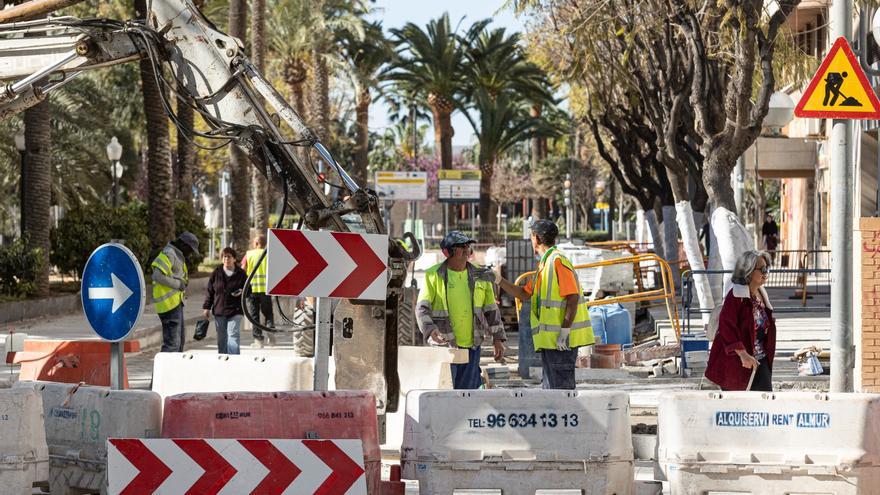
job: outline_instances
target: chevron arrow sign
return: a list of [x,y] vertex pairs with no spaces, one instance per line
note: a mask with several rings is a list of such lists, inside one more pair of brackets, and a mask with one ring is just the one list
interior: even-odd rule
[[221,494],[300,495],[315,494],[366,495],[362,444],[360,440],[172,439],[108,439],[108,472],[109,494],[114,495],[208,495]]
[[267,292],[271,295],[324,297],[372,300],[382,300],[386,299],[387,279],[388,237],[384,235],[278,229],[269,229],[268,241]]

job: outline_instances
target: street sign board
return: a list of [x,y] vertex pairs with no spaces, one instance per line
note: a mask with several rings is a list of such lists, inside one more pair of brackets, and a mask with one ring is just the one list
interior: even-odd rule
[[880,119],[880,103],[845,37],[839,37],[831,48],[795,108],[795,115],[802,118],[872,119]]
[[134,328],[143,313],[146,297],[144,277],[139,262],[132,252],[122,244],[114,243],[107,243],[100,246],[92,252],[82,273],[81,296],[84,312],[91,327],[103,339],[114,342],[124,340]]
[[380,199],[391,200],[427,200],[427,173],[419,171],[377,171],[375,177],[376,191]]
[[440,170],[438,174],[438,199],[442,202],[478,202],[480,199],[480,186],[481,172],[478,170]]
[[327,297],[372,300],[385,300],[387,291],[388,235],[278,229],[269,229],[267,249],[267,291],[269,295]]

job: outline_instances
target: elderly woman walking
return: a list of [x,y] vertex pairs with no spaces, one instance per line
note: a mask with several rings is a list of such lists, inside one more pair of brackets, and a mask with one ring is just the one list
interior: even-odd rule
[[[747,251],[737,260],[732,277],[733,284],[724,301],[719,320],[719,327],[713,343],[705,376],[725,390],[772,391],[772,367],[776,344],[776,326],[772,313],[773,309],[763,285],[766,281],[771,259],[768,253],[761,251]],[[754,372],[754,378],[749,389],[749,383]]]

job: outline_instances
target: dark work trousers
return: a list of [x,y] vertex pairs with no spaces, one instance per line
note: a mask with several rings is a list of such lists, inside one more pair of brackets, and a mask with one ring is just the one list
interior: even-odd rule
[[184,304],[182,303],[175,308],[167,312],[158,315],[162,324],[163,334],[163,343],[161,348],[161,352],[183,352],[184,348],[185,340],[184,311]]
[[[274,315],[272,306],[271,297],[265,293],[250,293],[246,299],[246,308],[249,314],[255,321],[260,322],[260,314],[262,314],[264,319],[263,324],[268,327],[274,328]],[[264,338],[262,330],[254,326],[253,333],[254,340],[262,341]]]
[[577,356],[577,349],[573,349],[565,351],[543,349],[539,352],[542,362],[542,371],[543,375],[542,384],[542,389],[558,389],[571,390],[575,389],[575,368]]
[[480,364],[480,348],[476,347],[468,350],[468,354],[469,360],[467,364],[451,364],[451,370],[454,389],[478,389],[482,384]]

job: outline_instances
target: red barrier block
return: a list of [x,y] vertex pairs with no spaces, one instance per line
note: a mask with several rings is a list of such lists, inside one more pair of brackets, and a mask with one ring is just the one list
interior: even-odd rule
[[194,393],[165,397],[162,433],[162,438],[191,438],[214,439],[224,438],[259,439],[361,439],[363,447],[368,494],[380,494],[387,490],[381,480],[381,453],[379,447],[375,398],[371,393],[362,391],[334,391],[330,392],[262,392]]
[[[53,340],[38,340],[26,339],[24,343],[24,351],[7,355],[7,363],[21,364],[19,380],[37,380],[67,383],[84,383],[97,386],[110,386],[110,342],[95,340],[75,341]],[[123,347],[123,367],[124,367],[124,352],[137,352],[141,349],[138,341],[125,341]],[[123,387],[129,389],[127,371],[125,368],[123,379]]]

